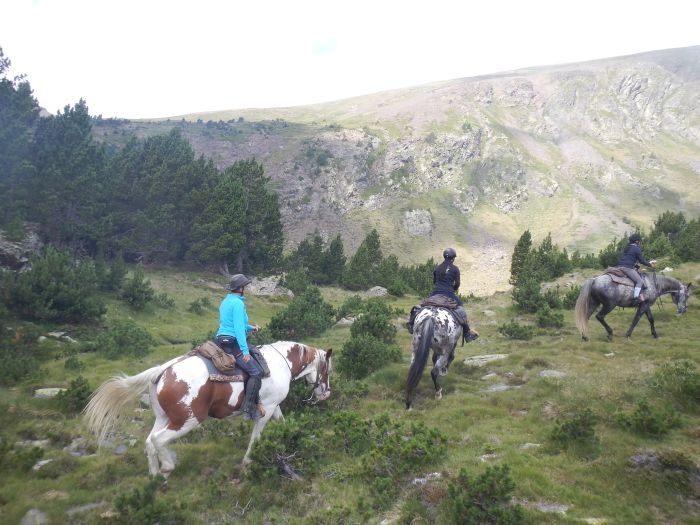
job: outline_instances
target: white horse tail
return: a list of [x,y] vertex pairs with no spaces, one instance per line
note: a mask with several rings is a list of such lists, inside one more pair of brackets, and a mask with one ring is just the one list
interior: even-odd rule
[[420,337],[417,347],[413,347],[413,359],[409,370],[406,387],[406,409],[410,409],[413,399],[413,391],[419,383],[425,367],[434,333],[434,320],[432,316],[427,316],[420,325]]
[[575,305],[575,317],[576,325],[580,332],[584,340],[588,340],[588,329],[589,307],[589,300],[594,279],[590,278],[585,281]]
[[99,446],[112,428],[116,419],[122,410],[127,404],[132,403],[156,381],[166,367],[162,364],[132,376],[122,374],[113,377],[106,381],[95,391],[83,412],[89,429],[97,437]]

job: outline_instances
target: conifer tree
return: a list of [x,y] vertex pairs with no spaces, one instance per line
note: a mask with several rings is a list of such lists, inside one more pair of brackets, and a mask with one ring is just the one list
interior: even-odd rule
[[345,268],[342,279],[342,284],[346,289],[355,290],[365,289],[377,284],[379,276],[379,270],[383,257],[378,232],[374,228],[365,238],[358,249]]
[[517,242],[512,256],[510,273],[511,275],[509,280],[510,284],[516,285],[518,281],[519,276],[525,265],[526,261],[530,254],[532,246],[532,238],[528,229],[521,236]]

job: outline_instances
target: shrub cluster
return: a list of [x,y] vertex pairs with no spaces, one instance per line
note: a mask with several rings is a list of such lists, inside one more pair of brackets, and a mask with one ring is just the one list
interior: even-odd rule
[[286,309],[274,315],[268,325],[269,330],[273,337],[280,339],[298,339],[309,336],[317,335],[333,325],[335,315],[335,311],[333,307],[324,301],[318,288],[311,286],[300,295],[293,298]]
[[499,325],[498,330],[501,334],[510,339],[525,340],[530,340],[534,335],[535,330],[533,326],[529,325],[521,324],[514,320],[511,320],[510,322]]
[[550,438],[553,443],[559,447],[564,449],[573,448],[594,446],[598,444],[598,439],[595,433],[595,426],[598,420],[590,408],[586,407],[567,416],[563,417],[557,419],[554,429],[550,432]]
[[660,393],[668,396],[681,406],[696,409],[700,404],[700,373],[693,362],[689,360],[679,360],[661,364],[652,377],[651,381],[652,387]]
[[147,355],[157,343],[148,331],[129,320],[112,322],[106,330],[99,334],[95,343],[95,350],[103,354],[109,359],[117,359],[128,356],[141,357]]
[[130,279],[126,279],[121,290],[121,297],[136,310],[142,310],[148,303],[154,299],[155,293],[151,285],[150,281],[145,278],[143,271],[141,267],[137,267]]
[[59,406],[64,412],[71,414],[76,414],[81,412],[87,404],[92,393],[92,391],[86,379],[81,376],[79,376],[71,381],[69,387],[65,390],[60,392],[56,399]]
[[515,484],[510,475],[509,467],[506,465],[487,467],[485,472],[478,476],[470,477],[465,469],[461,469],[457,479],[455,483],[450,483],[448,490],[452,523],[468,525],[495,524],[517,525],[525,522],[525,516],[521,505],[511,503],[512,494],[515,488]]
[[392,311],[382,301],[367,301],[363,309],[364,313],[358,317],[351,327],[351,337],[343,346],[342,352],[336,359],[337,369],[346,377],[358,379],[365,377],[379,368],[393,361],[398,361],[401,356],[400,348],[395,344],[396,327],[391,324],[390,318]]
[[622,413],[617,416],[619,423],[624,427],[636,433],[654,437],[660,437],[664,435],[674,428],[680,425],[680,419],[677,413],[671,409],[666,410],[653,407],[647,401],[643,400],[638,403],[636,408],[630,414]]

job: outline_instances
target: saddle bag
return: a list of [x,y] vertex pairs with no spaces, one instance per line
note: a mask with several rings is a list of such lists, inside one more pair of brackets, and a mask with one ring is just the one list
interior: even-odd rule
[[224,374],[231,374],[234,370],[236,366],[235,358],[231,355],[226,353],[222,348],[212,341],[207,341],[195,347],[194,351],[203,357],[210,359],[216,368]]

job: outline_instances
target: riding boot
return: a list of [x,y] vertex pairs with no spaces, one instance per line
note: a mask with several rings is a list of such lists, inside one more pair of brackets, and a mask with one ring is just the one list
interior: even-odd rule
[[416,315],[417,311],[418,311],[418,307],[415,306],[411,309],[409,321],[407,322],[405,326],[410,334],[413,334],[413,328]]
[[479,336],[479,333],[473,330],[471,330],[468,323],[464,323],[462,324],[463,332],[464,341],[469,342],[476,340]]
[[264,414],[260,410],[257,403],[258,395],[261,385],[261,378],[257,376],[251,376],[248,380],[245,389],[245,398],[242,409],[244,413],[244,419],[249,420],[253,420],[261,418]]

